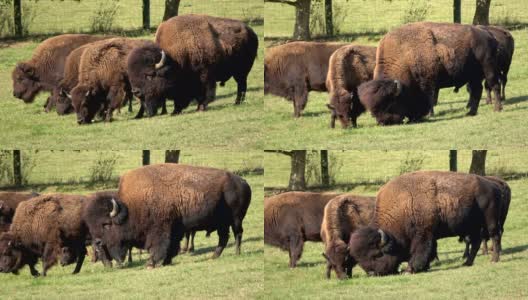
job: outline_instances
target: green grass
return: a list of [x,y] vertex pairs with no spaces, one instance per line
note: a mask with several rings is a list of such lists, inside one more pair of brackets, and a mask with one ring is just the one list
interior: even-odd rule
[[[114,113],[114,121],[110,123],[98,122],[88,126],[77,126],[75,115],[59,116],[54,112],[46,114],[43,110],[43,105],[49,93],[41,93],[33,104],[26,104],[12,96],[11,72],[16,63],[30,58],[34,49],[38,45],[38,41],[30,41],[0,44],[0,104],[2,127],[0,138],[4,149],[12,148],[29,149],[141,149],[188,148],[215,147],[223,149],[262,149],[264,134],[262,128],[261,114],[263,105],[263,25],[251,26],[259,36],[261,47],[248,79],[248,90],[245,103],[238,106],[233,105],[236,95],[236,81],[229,80],[224,87],[217,87],[217,100],[210,104],[208,112],[195,112],[196,105],[192,104],[179,116],[160,116],[138,120],[133,119],[140,106],[135,99],[134,113],[128,113],[126,108],[122,109],[120,114]],[[257,15],[262,12],[262,4],[260,9],[252,3],[241,5],[241,10],[252,8],[251,13]],[[139,38],[153,39],[153,33]],[[168,111],[172,112],[172,102],[168,102]],[[216,5],[208,5],[209,9]],[[234,13],[235,17],[240,16]]]
[[[528,237],[525,230],[528,225],[528,218],[525,212],[528,208],[528,177],[524,176],[518,179],[507,181],[512,190],[512,199],[502,241],[503,251],[500,262],[492,265],[489,258],[478,254],[473,267],[462,267],[464,244],[458,242],[458,238],[447,238],[439,241],[438,248],[440,263],[434,263],[429,272],[411,275],[397,275],[382,277],[370,277],[359,267],[353,268],[353,279],[342,281],[337,280],[333,272],[331,280],[326,280],[325,275],[326,264],[321,254],[323,250],[323,244],[310,242],[305,244],[303,255],[296,269],[288,269],[288,253],[267,245],[264,248],[264,267],[265,289],[261,299],[309,298],[318,299],[364,298],[371,299],[400,299],[404,298],[433,299],[471,299],[477,297],[481,299],[519,299],[528,297],[528,288],[525,283],[528,273]],[[351,192],[366,195],[375,195],[382,182],[370,184],[353,184],[365,179],[370,179],[374,182],[386,176],[392,177],[401,161],[407,157],[407,152],[399,151],[382,152],[368,151],[335,151],[331,153],[346,160],[339,177],[341,183],[347,181],[350,185],[343,188],[335,187],[330,190]],[[506,151],[488,151],[488,171],[492,171],[501,165],[513,172],[528,171],[528,162],[522,150],[512,152]],[[288,170],[288,161],[284,161],[282,157],[274,154],[266,154],[264,159],[266,172],[265,187],[281,186],[287,182]],[[448,151],[413,151],[410,157],[424,157],[423,169],[448,169]],[[466,170],[469,166],[470,157],[468,152],[459,152],[459,170]]]
[[[2,283],[2,296],[11,299],[43,298],[52,299],[68,297],[80,299],[118,298],[125,299],[163,298],[167,299],[180,298],[202,299],[211,298],[230,298],[243,299],[256,298],[264,290],[263,275],[263,200],[263,175],[244,175],[253,190],[252,201],[244,221],[244,232],[241,256],[236,256],[234,252],[234,240],[232,236],[221,257],[215,260],[210,258],[218,241],[216,234],[212,234],[210,238],[206,238],[204,232],[197,233],[195,240],[196,254],[185,254],[175,257],[172,265],[146,271],[145,265],[148,254],[144,253],[140,260],[137,251],[134,254],[134,263],[122,269],[105,269],[101,263],[92,264],[88,256],[80,273],[72,276],[74,265],[64,267],[56,266],[51,269],[46,278],[32,278],[27,267],[21,270],[20,275],[0,274]],[[223,152],[209,153],[196,151],[192,153],[187,152],[183,161],[189,163],[194,160],[199,161],[198,165],[223,166],[227,169],[235,171],[239,169],[240,163],[235,160],[237,153],[231,152]],[[83,173],[83,164],[77,165],[72,162],[60,166],[60,154],[64,159],[77,154],[68,151],[55,153],[56,160],[54,167],[49,168],[52,174],[57,168],[78,170],[79,178]],[[127,155],[125,150],[119,163],[132,169],[136,155]],[[254,165],[261,165],[262,160],[260,155],[241,152],[238,157],[244,158],[253,155],[248,161]],[[72,193],[91,193],[95,189],[88,189],[83,185],[73,185],[67,192]],[[44,193],[62,190],[61,186],[50,185],[39,189]],[[154,154],[152,160],[157,159],[160,154]],[[36,266],[41,271],[41,265]],[[96,157],[94,152],[92,159]]]

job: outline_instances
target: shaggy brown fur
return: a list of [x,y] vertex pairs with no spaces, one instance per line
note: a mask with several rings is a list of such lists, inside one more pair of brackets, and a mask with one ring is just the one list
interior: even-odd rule
[[321,241],[320,232],[323,215],[324,207],[329,200],[340,194],[334,193],[291,192],[287,192],[264,199],[264,243],[275,246],[289,252],[290,259],[289,264],[291,268],[295,267],[302,254],[304,242],[309,241]]
[[412,273],[427,270],[431,262],[436,256],[437,239],[454,236],[469,236],[472,249],[464,265],[472,265],[481,241],[481,227],[486,228],[496,250],[491,260],[495,262],[499,260],[501,234],[500,215],[501,190],[497,184],[491,184],[490,180],[478,175],[436,171],[420,171],[402,175],[391,180],[380,189],[378,193],[374,217],[370,225],[353,233],[349,244],[351,257],[369,273],[383,275],[396,272],[401,261],[409,261],[407,271]]
[[13,192],[0,192],[0,232],[8,230],[11,223],[17,207],[22,202],[38,196],[38,193]]
[[73,107],[71,101],[71,95],[69,94],[74,87],[78,84],[79,70],[80,61],[81,57],[84,52],[91,44],[87,44],[76,49],[69,54],[66,59],[64,70],[63,77],[59,84],[59,92],[51,97],[55,96],[55,101],[57,109],[57,114],[62,115],[67,114],[73,111]]
[[97,112],[102,109],[105,113],[105,121],[111,121],[112,114],[115,109],[119,109],[127,99],[132,99],[132,94],[127,73],[127,55],[135,48],[153,43],[146,40],[137,40],[125,38],[115,38],[107,40],[96,42],[89,45],[82,54],[80,58],[78,84],[71,90],[72,104],[77,114],[78,124],[90,124]]
[[360,196],[349,194],[345,194],[335,198],[328,202],[324,209],[324,216],[322,222],[320,235],[325,246],[324,256],[327,260],[326,277],[330,278],[332,268],[336,272],[336,276],[340,279],[346,278],[346,276],[351,277],[353,266],[348,256],[348,251],[347,244],[352,233],[360,227],[368,225],[372,218],[375,209],[376,197],[370,197]]
[[[30,60],[18,63],[12,73],[13,87],[13,95],[23,100],[28,103],[33,102],[37,94],[41,91],[48,91],[52,92],[58,85],[62,78],[66,57],[75,49],[85,44],[107,38],[101,36],[82,34],[63,34],[45,40],[36,48]],[[53,105],[50,97],[46,105],[46,111],[49,111]]]
[[330,127],[334,129],[336,117],[339,120],[343,128],[347,128],[352,121],[352,127],[357,127],[357,117],[366,110],[358,99],[357,88],[359,85],[372,79],[375,65],[376,47],[363,46],[357,45],[350,45],[339,48],[330,56],[328,72],[326,83],[326,87],[329,93],[329,104],[328,106],[332,113]]
[[342,43],[304,42],[293,42],[266,49],[265,53],[264,70],[264,93],[286,98],[288,100],[293,101],[294,113],[294,117],[300,117],[302,112],[306,105],[309,91],[326,91],[326,81],[328,69],[329,59],[333,52],[348,44]]
[[232,227],[236,242],[236,253],[239,255],[243,229],[242,222],[250,203],[251,195],[250,187],[244,179],[229,172],[217,169],[176,164],[160,164],[147,166],[126,172],[121,176],[119,186],[119,200],[127,207],[126,220],[104,231],[89,225],[90,232],[95,240],[99,240],[117,262],[122,262],[130,246],[147,249],[151,255],[147,263],[148,267],[170,264],[173,257],[178,254],[180,241],[186,231],[196,230],[218,231],[219,243],[213,257],[220,256],[229,239],[229,227]]

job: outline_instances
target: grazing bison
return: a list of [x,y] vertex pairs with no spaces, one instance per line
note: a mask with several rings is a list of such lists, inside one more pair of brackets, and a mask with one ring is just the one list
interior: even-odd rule
[[76,258],[77,264],[73,274],[79,273],[86,253],[85,244],[88,232],[82,221],[82,213],[83,206],[87,201],[86,197],[78,195],[50,194],[36,197],[31,200],[20,203],[17,209],[9,232],[3,234],[0,240],[0,272],[15,273],[27,263],[33,276],[39,275],[34,266],[40,256],[42,258],[43,266],[43,275],[46,276],[47,272],[57,261],[65,246],[75,253],[71,256]]
[[71,113],[74,110],[72,104],[70,92],[78,83],[79,72],[79,68],[81,57],[84,52],[91,44],[87,44],[76,49],[69,54],[66,59],[65,64],[64,70],[63,77],[58,86],[58,92],[51,96],[56,98],[52,101],[54,101],[56,105],[56,110],[59,115],[63,115]]
[[[147,166],[126,172],[121,176],[119,184],[119,199],[94,201],[84,213],[90,232],[98,248],[108,252],[118,263],[122,263],[129,248],[133,246],[142,249],[147,249],[150,254],[147,264],[148,268],[170,264],[173,257],[178,254],[180,242],[185,232],[195,230],[218,231],[219,243],[213,258],[220,256],[227,243],[229,236],[229,227],[232,227],[236,242],[236,253],[239,255],[243,229],[242,222],[251,200],[251,189],[244,179],[229,172],[217,169],[176,164],[160,164]],[[100,221],[88,221],[96,218]]]
[[142,101],[143,105],[136,118],[142,117],[145,108],[148,116],[155,115],[159,107],[164,103],[166,98],[173,99],[175,107],[173,114],[179,114],[195,98],[198,102],[198,110],[205,110],[208,104],[215,99],[216,82],[221,82],[221,85],[233,76],[238,86],[235,104],[239,104],[244,100],[247,87],[247,77],[251,69],[257,54],[258,44],[258,38],[254,31],[244,23],[236,20],[191,14],[174,17],[160,24],[156,33],[156,45],[150,45],[136,49],[132,53],[128,61],[128,70],[134,94]]
[[343,43],[302,42],[293,42],[266,49],[264,65],[264,93],[283,97],[293,102],[294,112],[294,117],[300,117],[307,103],[309,91],[326,91],[326,81],[330,56],[338,49],[348,44]]
[[326,87],[329,93],[330,101],[328,107],[331,111],[331,120],[330,127],[334,129],[336,117],[339,120],[343,128],[347,128],[352,121],[352,127],[357,127],[357,117],[366,110],[358,99],[357,88],[359,85],[372,79],[375,65],[376,47],[363,46],[357,45],[350,45],[339,48],[331,55],[329,61],[328,74],[326,80]]
[[105,113],[105,121],[111,121],[113,111],[120,108],[127,99],[131,100],[132,94],[128,77],[126,64],[129,53],[135,48],[153,43],[145,40],[138,40],[123,38],[115,38],[93,43],[86,48],[80,58],[78,83],[71,91],[72,104],[77,115],[78,124],[87,124],[91,123],[97,112],[101,110]]
[[40,195],[36,193],[14,192],[0,192],[0,232],[7,231],[11,223],[17,207],[22,202],[28,200]]
[[336,272],[336,276],[340,279],[351,277],[353,264],[348,252],[348,242],[351,234],[359,228],[367,225],[371,221],[375,208],[376,198],[360,196],[349,194],[345,194],[334,198],[325,206],[320,235],[325,245],[325,251],[323,254],[327,262],[326,273],[326,278],[330,278],[332,269]]
[[[467,115],[476,115],[482,91],[482,80],[485,79],[499,100],[499,74],[496,60],[497,46],[497,41],[485,31],[474,26],[457,24],[423,22],[404,25],[386,34],[379,44],[377,54],[373,80],[363,84],[358,89],[360,101],[365,107],[376,119],[379,124],[385,125],[402,123],[406,117],[411,122],[419,121],[430,112],[436,100],[436,93],[438,89],[453,86],[460,87],[467,83],[470,93],[470,109]],[[499,111],[502,107],[500,101],[495,101],[495,110]]]
[[289,252],[290,261],[288,265],[292,268],[296,267],[297,261],[301,258],[304,242],[309,241],[321,241],[320,232],[324,208],[329,200],[339,195],[335,193],[288,192],[266,198],[264,204],[264,242]]
[[501,189],[482,176],[451,172],[429,171],[421,171],[405,174],[391,180],[379,190],[373,219],[370,225],[354,232],[350,238],[349,249],[353,264],[359,264],[368,274],[383,275],[396,273],[401,262],[408,261],[407,272],[413,273],[428,270],[431,261],[436,257],[437,239],[453,236],[470,236],[471,251],[464,265],[468,266],[472,264],[481,242],[481,227],[486,228],[496,250],[493,254],[492,262],[498,261],[501,247],[501,234],[500,213]]
[[[12,73],[13,87],[13,95],[27,103],[33,102],[37,94],[41,91],[58,92],[54,91],[62,78],[66,57],[75,49],[85,44],[107,38],[106,37],[83,34],[63,34],[45,40],[36,48],[31,59],[27,61],[18,63]],[[53,107],[52,97],[46,102],[46,111],[48,111]]]

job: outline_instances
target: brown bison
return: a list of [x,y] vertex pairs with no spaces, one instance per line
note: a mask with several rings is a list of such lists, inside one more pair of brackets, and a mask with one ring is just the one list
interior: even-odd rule
[[232,227],[236,242],[236,253],[239,254],[243,231],[242,223],[251,199],[251,189],[244,179],[229,172],[217,169],[168,163],[147,166],[126,172],[121,176],[119,184],[119,198],[112,201],[104,200],[92,202],[84,214],[86,220],[100,220],[87,222],[91,234],[98,248],[108,252],[118,263],[122,263],[129,248],[134,247],[148,250],[150,257],[147,262],[147,268],[170,264],[173,257],[178,254],[180,242],[185,232],[195,230],[218,231],[219,241],[213,258],[220,256],[227,243],[229,236],[229,227]]
[[329,93],[330,102],[327,107],[331,110],[331,120],[330,127],[334,129],[336,117],[339,120],[343,128],[347,128],[351,122],[353,127],[357,127],[357,117],[365,111],[365,109],[358,99],[357,89],[359,85],[372,79],[375,65],[376,47],[363,46],[357,45],[348,45],[340,48],[333,53],[329,60],[328,74],[326,80],[326,87]]
[[[54,90],[58,85],[62,78],[66,57],[75,49],[85,44],[107,38],[106,37],[83,34],[63,34],[45,40],[36,48],[31,59],[27,61],[18,63],[12,73],[13,87],[13,95],[27,103],[33,102],[37,94],[41,91],[57,92]],[[48,111],[53,107],[52,97],[46,102],[46,111]]]
[[[430,112],[436,100],[436,91],[441,88],[454,86],[458,88],[467,83],[470,93],[470,109],[467,115],[476,115],[482,91],[482,80],[485,79],[499,100],[499,73],[496,59],[497,47],[497,41],[485,31],[474,26],[448,23],[437,23],[423,22],[404,25],[386,34],[379,44],[377,54],[373,80],[361,85],[358,90],[360,100],[367,110],[371,112],[379,124],[385,125],[402,123],[406,117],[411,122],[419,121]],[[502,107],[500,101],[495,101],[495,110],[499,111]]]
[[156,45],[148,45],[134,50],[128,59],[128,71],[134,94],[143,104],[136,118],[142,117],[145,108],[148,116],[155,115],[159,107],[164,103],[166,98],[173,99],[175,107],[173,114],[179,114],[195,98],[198,102],[198,110],[205,110],[208,104],[215,99],[216,82],[221,82],[221,85],[233,76],[238,86],[235,104],[239,104],[244,100],[247,87],[247,77],[251,69],[257,54],[258,44],[258,37],[252,29],[241,21],[193,14],[174,17],[160,24],[156,33]]
[[135,48],[153,43],[145,40],[138,40],[123,38],[115,38],[93,43],[86,48],[80,58],[78,83],[71,91],[71,96],[72,104],[77,115],[78,124],[87,124],[91,123],[97,112],[101,110],[105,113],[105,121],[111,121],[113,111],[120,108],[127,99],[131,100],[132,94],[128,77],[126,64],[129,53]]
[[28,200],[37,196],[39,196],[39,194],[33,192],[29,193],[23,192],[0,192],[0,232],[9,230],[9,227],[12,222],[13,217],[15,213],[16,209],[21,202]]
[[461,173],[433,171],[420,171],[402,175],[391,180],[379,190],[373,219],[370,225],[354,232],[349,240],[349,251],[353,264],[358,264],[369,274],[383,275],[396,273],[401,262],[408,261],[407,272],[413,273],[427,270],[432,260],[436,257],[437,239],[454,236],[468,236],[471,242],[471,250],[464,265],[468,266],[472,264],[481,242],[481,227],[486,228],[493,242],[494,252],[491,261],[498,262],[501,245],[501,220],[500,205],[502,192],[498,185],[481,176]]
[[298,261],[301,257],[303,250],[304,242],[309,241],[321,241],[320,232],[324,208],[327,202],[340,194],[332,193],[292,192],[288,192],[266,198],[264,204],[264,242],[268,244],[289,252],[290,261],[288,265],[292,268],[296,267]]
[[322,222],[320,234],[326,249],[323,254],[327,262],[326,273],[326,277],[330,278],[332,269],[336,272],[336,276],[340,279],[351,277],[352,271],[353,263],[348,253],[348,243],[350,236],[353,232],[361,227],[368,225],[372,218],[375,209],[376,197],[370,197],[360,196],[349,194],[345,194],[334,198],[328,202],[324,209],[324,216]]
[[264,93],[283,97],[293,102],[294,112],[294,117],[300,117],[307,103],[309,91],[326,91],[326,81],[330,56],[338,49],[348,44],[342,43],[308,42],[299,41],[301,42],[293,42],[266,49],[264,65]]
[[40,256],[42,258],[43,266],[43,275],[46,276],[48,269],[56,264],[63,248],[70,248],[75,254],[71,256],[76,258],[77,264],[73,274],[79,273],[86,253],[85,244],[88,232],[82,221],[82,212],[83,206],[87,201],[86,197],[77,195],[51,194],[36,197],[31,200],[20,203],[17,209],[9,232],[3,234],[0,240],[0,272],[15,273],[27,263],[33,276],[39,275],[34,266]]

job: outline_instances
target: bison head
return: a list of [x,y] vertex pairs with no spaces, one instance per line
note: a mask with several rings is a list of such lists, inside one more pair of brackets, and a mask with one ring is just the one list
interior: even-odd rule
[[100,101],[96,98],[101,97],[101,96],[97,88],[90,87],[85,85],[77,85],[71,92],[71,99],[73,107],[77,115],[77,120],[78,124],[90,124],[99,110],[101,109],[102,101]]
[[384,80],[374,80],[361,84],[358,89],[358,94],[361,104],[374,115],[380,125],[402,124],[405,114],[402,110],[402,106],[397,103],[402,100],[400,100],[403,88],[401,82],[397,80]]
[[66,90],[62,88],[54,89],[52,97],[54,97],[54,99],[56,106],[57,113],[60,115],[64,115],[72,113],[74,110],[72,103],[72,98],[70,94],[66,92]]
[[89,230],[96,251],[100,253],[109,253],[120,265],[124,260],[128,249],[130,248],[127,243],[127,237],[129,233],[126,221],[128,217],[128,209],[126,205],[118,199],[116,193],[96,193],[90,200],[83,211],[83,219]]
[[77,261],[77,253],[72,248],[68,247],[62,247],[60,251],[60,264],[61,266],[65,266],[73,263]]
[[22,248],[20,244],[11,233],[3,233],[0,237],[0,272],[5,273],[12,273],[17,274],[19,269],[23,267],[23,252]]
[[34,67],[26,63],[19,63],[15,68],[12,73],[13,87],[13,96],[22,100],[27,103],[33,102],[37,94],[41,91],[42,87],[35,73]]
[[348,278],[346,274],[349,261],[348,248],[346,244],[341,241],[332,243],[332,242],[327,243],[329,247],[326,247],[325,252],[322,254],[325,258],[327,262],[326,276],[329,280],[332,268],[336,272],[336,276],[340,279]]
[[363,228],[360,228],[351,235],[349,243],[349,255],[370,275],[382,275],[393,274],[397,272],[399,264],[401,261],[397,255],[396,244],[393,238],[387,233],[380,229],[376,229],[371,227],[367,227]]
[[168,55],[157,46],[153,44],[134,49],[128,56],[127,67],[129,78],[132,88],[133,94],[142,101],[148,116],[152,116],[156,114],[159,109],[171,92],[177,75],[175,72],[175,65]]

